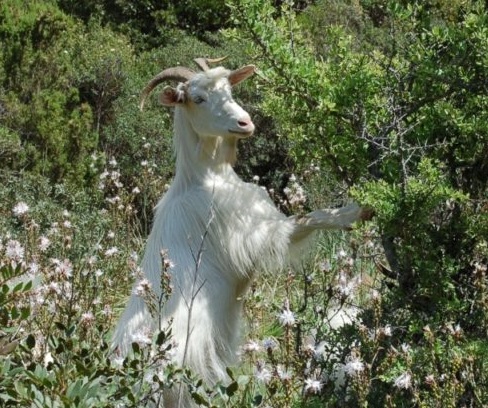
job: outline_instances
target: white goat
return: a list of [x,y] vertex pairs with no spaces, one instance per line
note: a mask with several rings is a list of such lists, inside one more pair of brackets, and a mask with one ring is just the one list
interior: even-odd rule
[[[363,217],[364,212],[355,204],[338,209],[315,211],[305,216],[288,218],[277,209],[265,191],[256,185],[242,181],[233,170],[237,141],[251,136],[255,129],[249,115],[232,99],[231,88],[256,72],[252,64],[233,71],[218,67],[210,70],[203,60],[196,60],[205,71],[196,73],[184,67],[168,68],[152,79],[144,90],[141,105],[153,89],[163,81],[179,80],[177,88],[166,86],[159,97],[164,106],[174,107],[174,142],[176,153],[176,171],[172,185],[156,207],[155,218],[141,266],[144,273],[159,297],[161,275],[161,250],[165,250],[172,262],[169,272],[173,291],[162,311],[161,322],[164,327],[172,318],[172,335],[177,344],[176,362],[190,367],[205,380],[212,383],[226,378],[226,367],[234,363],[240,335],[242,299],[255,273],[260,270],[278,270],[286,264],[290,251],[317,229],[331,229],[348,228]],[[150,314],[142,298],[132,294],[115,332],[114,343],[123,354],[127,353],[134,335],[151,322]],[[187,407],[192,404],[173,394],[164,395],[166,407]],[[152,322],[153,327],[157,327],[159,322]]]

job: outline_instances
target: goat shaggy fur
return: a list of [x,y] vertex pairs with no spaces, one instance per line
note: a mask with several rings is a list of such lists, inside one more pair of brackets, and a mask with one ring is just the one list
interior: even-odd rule
[[[242,181],[233,170],[237,140],[251,135],[255,128],[248,114],[232,99],[231,87],[254,73],[254,66],[247,66],[233,72],[220,67],[181,78],[182,82],[175,88],[165,88],[159,100],[165,105],[174,106],[174,143],[176,154],[176,171],[172,185],[156,207],[154,222],[141,265],[143,273],[159,297],[162,268],[160,251],[165,250],[172,263],[168,271],[173,290],[162,311],[161,322],[153,322],[143,299],[133,293],[115,331],[114,343],[124,355],[128,352],[134,335],[149,324],[155,329],[161,323],[163,327],[172,320],[172,335],[177,344],[175,362],[189,366],[207,382],[212,383],[226,378],[226,367],[235,363],[240,336],[242,300],[256,271],[278,270],[286,264],[291,247],[298,244],[315,230],[321,228],[346,228],[361,218],[361,210],[356,204],[337,210],[320,210],[301,218],[288,218],[277,209],[265,191],[256,185]],[[190,406],[189,402],[179,401],[175,396],[167,395],[164,406]],[[175,79],[170,75],[162,75],[163,79]]]

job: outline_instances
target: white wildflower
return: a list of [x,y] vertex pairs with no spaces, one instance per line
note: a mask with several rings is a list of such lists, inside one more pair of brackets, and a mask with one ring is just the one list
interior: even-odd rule
[[392,335],[392,327],[390,325],[386,325],[383,329],[383,334],[388,337],[391,337]]
[[270,337],[263,339],[262,344],[263,348],[267,351],[272,351],[276,349],[278,345],[277,341],[274,339]]
[[371,299],[374,301],[379,301],[381,299],[381,295],[380,295],[379,291],[375,290],[377,289],[372,289],[371,294]]
[[474,273],[477,274],[482,275],[486,273],[488,268],[486,264],[483,264],[478,262],[474,262],[473,267],[474,265]]
[[46,286],[45,287],[46,291],[51,294],[60,294],[61,292],[61,288],[58,282],[51,282]]
[[38,308],[44,304],[45,300],[46,287],[44,286],[40,286],[36,290],[32,292],[34,296],[30,298],[33,315],[36,312],[34,311],[39,309]]
[[319,263],[319,267],[320,271],[325,273],[326,272],[330,272],[332,268],[332,267],[329,261],[327,260],[325,260]]
[[395,379],[394,383],[395,387],[399,388],[400,389],[409,389],[411,386],[411,375],[407,372],[405,372]]
[[53,262],[55,266],[55,272],[65,278],[69,278],[72,277],[73,273],[73,266],[71,262],[67,259],[65,259],[62,261],[55,259],[54,258]]
[[364,364],[359,358],[355,356],[352,356],[347,359],[348,360],[346,364],[344,366],[344,370],[346,374],[352,377],[358,375],[362,372],[363,372],[365,368]]
[[279,322],[280,320],[281,325],[286,326],[292,326],[295,324],[296,320],[293,312],[288,309],[284,309],[278,316]]
[[105,251],[105,253],[104,253],[106,257],[111,257],[119,253],[119,249],[117,247],[113,246]]
[[378,329],[377,330],[377,335],[387,337],[391,337],[392,335],[392,327],[389,325],[387,325]]
[[121,198],[117,195],[113,197],[108,197],[105,199],[108,203],[112,204],[116,204],[121,201]]
[[82,314],[80,318],[80,324],[83,326],[87,327],[92,325],[95,321],[95,317],[92,312],[86,312]]
[[284,190],[287,197],[289,203],[293,206],[299,206],[305,203],[306,201],[306,196],[305,192],[301,186],[297,183],[293,183],[291,188],[286,189]]
[[345,273],[341,272],[339,276],[338,284],[336,288],[337,291],[342,298],[347,298],[353,295],[355,290],[357,286],[357,284],[356,280],[352,279],[348,280],[348,279]]
[[306,379],[305,382],[305,392],[313,394],[316,394],[320,392],[322,388],[322,384],[320,381],[311,379]]
[[134,288],[133,293],[135,295],[141,297],[149,293],[151,289],[152,285],[151,284],[148,280],[144,278],[145,279],[140,280]]
[[91,255],[87,260],[88,265],[93,266],[97,263],[98,259],[96,255]]
[[352,267],[354,264],[354,259],[351,257],[347,257],[345,260],[345,264],[350,267]]
[[316,361],[321,361],[323,360],[325,356],[326,350],[328,347],[328,343],[324,341],[320,341],[319,343],[314,346],[313,347],[312,353],[313,357]]
[[304,348],[304,351],[306,355],[310,355],[311,356],[315,355],[316,351],[315,346],[312,344],[306,344]]
[[133,194],[138,194],[142,191],[138,188],[140,187],[137,187],[137,186],[133,188],[132,191]]
[[292,373],[279,364],[277,367],[277,373],[279,377],[282,381],[291,381],[291,380],[293,377]]
[[123,365],[124,359],[125,361],[124,357],[120,356],[116,356],[112,358],[111,361],[112,362],[114,366],[118,367],[122,367]]
[[406,343],[402,343],[401,345],[401,349],[403,353],[408,354],[410,352],[411,348],[411,346],[410,345]]
[[38,263],[34,262],[30,262],[28,266],[29,273],[36,275],[39,271],[40,267]]
[[175,265],[173,261],[170,261],[172,260],[168,258],[164,258],[163,261],[163,266],[166,271],[172,268],[174,268]]
[[39,239],[39,243],[38,247],[41,252],[45,252],[49,247],[51,245],[51,241],[45,236],[41,236]]
[[427,386],[433,386],[435,383],[435,379],[434,375],[430,374],[425,376],[424,380]]
[[453,327],[452,324],[448,324],[448,329],[451,335],[455,336],[453,337],[458,337],[462,336],[462,329],[460,325],[461,324],[455,324],[457,325]]
[[259,183],[260,177],[258,175],[254,175],[252,179],[253,179],[253,181],[257,183],[258,181]]
[[111,309],[110,305],[104,305],[104,307],[102,311],[101,312],[102,315],[110,317],[112,314],[112,307]]
[[44,356],[43,361],[45,367],[47,367],[49,364],[54,363],[54,360],[52,356],[51,352],[48,351]]
[[243,351],[247,353],[250,353],[257,352],[260,350],[260,346],[259,345],[256,341],[252,340],[249,341],[243,345]]
[[272,376],[272,374],[270,370],[265,367],[263,363],[258,363],[256,368],[255,371],[255,377],[257,380],[266,384],[271,380]]
[[16,204],[12,210],[15,216],[19,217],[25,215],[29,211],[29,207],[25,202],[21,201]]
[[58,222],[54,222],[52,223],[51,224],[50,229],[48,234],[53,235],[55,235],[59,233],[59,224]]
[[18,262],[19,262],[23,260],[25,251],[24,248],[19,241],[15,240],[9,240],[6,245],[5,249],[5,253],[6,257],[13,261]]

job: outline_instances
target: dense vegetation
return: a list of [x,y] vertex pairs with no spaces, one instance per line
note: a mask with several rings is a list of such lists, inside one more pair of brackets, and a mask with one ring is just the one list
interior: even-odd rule
[[[488,40],[488,8],[484,1],[332,0],[303,1],[237,0],[134,1],[4,0],[0,5],[0,396],[1,406],[73,407],[146,406],[161,388],[184,382],[203,406],[368,407],[482,407],[488,405]],[[191,372],[173,367],[170,361],[172,347],[170,329],[134,343],[134,354],[120,362],[109,350],[110,333],[138,271],[137,262],[151,223],[152,209],[172,177],[171,112],[151,103],[142,114],[137,108],[138,95],[148,78],[166,66],[191,65],[194,57],[228,55],[229,68],[252,62],[260,68],[256,78],[235,91],[257,125],[257,137],[241,144],[237,171],[247,180],[262,183],[285,213],[338,204],[352,198],[376,211],[374,220],[348,234],[324,234],[304,267],[277,277],[259,276],[246,300],[247,330],[241,366],[229,370],[229,383],[208,388]],[[339,328],[334,323],[337,312],[345,308],[354,316]]]

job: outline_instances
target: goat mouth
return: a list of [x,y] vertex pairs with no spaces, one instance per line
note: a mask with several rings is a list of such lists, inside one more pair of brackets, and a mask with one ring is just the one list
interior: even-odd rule
[[229,133],[237,135],[240,137],[244,138],[249,137],[254,133],[254,130],[250,131],[235,130],[229,129]]

